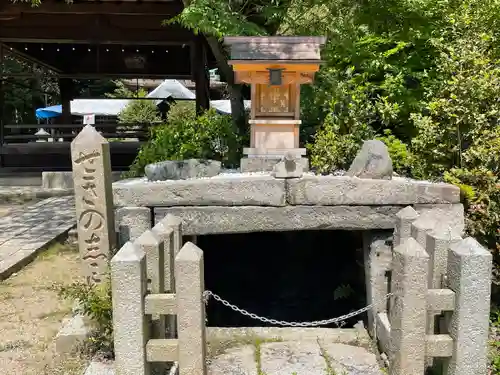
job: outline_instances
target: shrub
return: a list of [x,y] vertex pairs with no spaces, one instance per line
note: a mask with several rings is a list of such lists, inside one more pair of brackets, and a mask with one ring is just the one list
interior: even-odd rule
[[407,145],[399,139],[393,135],[389,129],[384,132],[384,136],[378,136],[377,139],[385,143],[388,149],[389,154],[392,160],[393,170],[399,174],[404,175],[409,175],[411,166],[414,160],[413,156]]
[[139,99],[137,100],[132,100],[118,115],[118,122],[121,124],[151,124],[160,123],[162,120],[160,113],[156,105],[154,100]]
[[91,355],[99,354],[107,358],[111,358],[114,356],[113,339],[112,304],[112,297],[111,284],[109,278],[101,284],[88,284],[83,282],[74,283],[69,286],[59,287],[59,295],[63,298],[77,303],[78,307],[78,312],[90,318],[93,324],[93,329],[87,343],[85,343],[85,349]]
[[347,169],[354,158],[363,141],[374,137],[375,133],[373,129],[370,125],[371,121],[373,108],[366,105],[364,94],[362,90],[357,93],[340,93],[338,98],[332,100],[330,104],[330,112],[327,116],[322,126],[313,138],[314,141],[306,146],[310,152],[311,164],[319,173],[329,173],[337,169]]
[[149,140],[140,150],[127,175],[131,177],[143,175],[144,167],[148,164],[165,160],[180,160],[192,158],[211,159],[222,161],[225,166],[236,166],[239,160],[242,149],[240,139],[233,127],[230,116],[220,115],[213,109],[206,111],[203,115],[196,117],[194,107],[180,103],[171,107],[165,124],[153,128]]

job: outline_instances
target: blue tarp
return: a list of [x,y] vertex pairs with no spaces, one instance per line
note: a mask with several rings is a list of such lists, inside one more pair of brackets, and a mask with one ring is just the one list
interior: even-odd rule
[[40,108],[36,110],[36,117],[39,119],[47,119],[57,117],[61,115],[62,113],[62,105],[55,105],[48,107],[44,108]]

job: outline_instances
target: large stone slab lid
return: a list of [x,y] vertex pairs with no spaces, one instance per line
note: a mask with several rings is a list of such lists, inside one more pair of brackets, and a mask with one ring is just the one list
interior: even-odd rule
[[276,36],[274,37],[224,37],[224,43],[230,47],[231,53],[231,60],[256,60],[260,61],[273,60],[291,60],[299,62],[321,62],[320,49],[325,43],[326,37],[296,36]]

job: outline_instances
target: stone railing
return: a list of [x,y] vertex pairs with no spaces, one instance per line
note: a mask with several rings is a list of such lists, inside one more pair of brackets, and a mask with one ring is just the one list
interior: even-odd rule
[[[487,375],[487,350],[492,255],[471,237],[463,239],[457,234],[445,227],[429,227],[423,219],[419,221],[417,212],[410,207],[406,207],[397,215],[398,219],[395,230],[390,289],[391,295],[387,312],[379,312],[376,317],[376,330],[378,342],[381,348],[389,357],[390,375],[423,375],[427,366],[442,366],[445,373],[449,375]],[[433,360],[440,357],[440,361]]]
[[164,373],[167,363],[177,362],[180,374],[201,375],[206,374],[205,357],[205,308],[203,300],[204,284],[203,261],[203,252],[190,241],[180,248],[182,238],[180,220],[169,215],[150,230],[146,231],[133,242],[127,242],[111,260],[115,361],[115,370],[118,375],[150,375],[154,373]]

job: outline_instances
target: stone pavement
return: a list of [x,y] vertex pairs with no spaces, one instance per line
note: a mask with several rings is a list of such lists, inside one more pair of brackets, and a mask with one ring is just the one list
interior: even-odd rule
[[68,231],[76,224],[74,204],[74,197],[71,196],[49,198],[29,206],[15,209],[11,211],[5,216],[0,218],[0,280],[5,279],[24,265],[33,259],[37,252],[59,236]]
[[[362,347],[330,342],[326,340],[310,340],[274,342],[265,342],[259,345],[259,353],[255,353],[255,345],[248,345],[230,348],[220,355],[208,361],[208,375],[316,375],[383,375],[384,373],[378,365],[376,355]],[[88,368],[84,375],[115,375],[113,362],[101,363],[94,360]]]
[[52,197],[61,196],[67,196],[73,194],[73,189],[50,189],[37,186],[0,186],[0,202],[19,202],[31,200],[36,199],[44,199]]
[[375,355],[364,348],[350,345],[328,342],[320,340],[303,340],[299,341],[269,342],[260,344],[258,354],[254,346],[249,345],[230,349],[210,361],[208,375],[258,375],[263,373],[267,375],[330,375],[334,374],[343,375],[382,375]]

